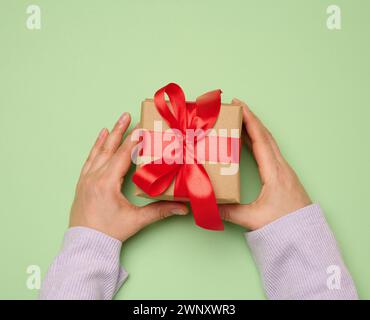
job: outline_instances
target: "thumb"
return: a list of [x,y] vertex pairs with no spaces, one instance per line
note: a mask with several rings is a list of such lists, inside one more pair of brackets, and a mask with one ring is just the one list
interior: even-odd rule
[[162,219],[175,215],[186,215],[189,211],[186,205],[183,203],[168,201],[157,201],[159,202],[154,202],[139,208],[139,211],[144,221],[145,225],[150,224]]
[[226,221],[239,225],[247,229],[252,230],[256,229],[256,225],[259,225],[255,215],[253,213],[252,205],[246,204],[226,204],[224,205],[219,205],[219,210],[221,218]]

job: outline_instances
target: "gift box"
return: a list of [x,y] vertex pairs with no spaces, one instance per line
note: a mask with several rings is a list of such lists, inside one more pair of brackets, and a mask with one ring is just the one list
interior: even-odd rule
[[[137,184],[135,195],[161,200],[190,201],[197,225],[207,229],[216,230],[222,230],[223,226],[218,213],[217,203],[240,203],[240,175],[239,171],[240,149],[240,137],[242,125],[242,107],[237,105],[221,103],[221,90],[216,90],[205,94],[197,98],[196,102],[187,102],[181,88],[175,84],[170,84],[156,92],[154,99],[147,99],[143,101],[141,107],[140,134],[141,138],[136,171],[132,180]],[[168,94],[169,100],[164,97]]]

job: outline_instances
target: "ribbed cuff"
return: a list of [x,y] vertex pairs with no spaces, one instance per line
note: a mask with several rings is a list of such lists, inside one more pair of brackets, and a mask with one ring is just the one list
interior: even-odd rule
[[107,260],[109,261],[114,260],[120,255],[120,251],[122,246],[122,242],[103,233],[93,229],[85,227],[72,227],[66,231],[64,237],[63,246],[63,250],[67,249],[75,248],[75,249],[79,248],[81,250],[75,251],[81,253],[84,258],[95,258]]
[[[351,277],[343,261],[335,239],[318,204],[313,204],[288,214],[256,231],[245,233],[246,238],[262,277],[267,297],[271,299],[357,299],[357,293]],[[329,284],[331,268],[335,268],[339,274],[336,285]]]
[[[281,245],[275,240],[284,240],[287,238],[291,239],[296,233],[301,234],[302,228],[301,230],[302,225],[308,226],[321,225],[322,223],[326,223],[319,204],[312,204],[288,214],[272,222],[257,230],[244,233],[249,244],[268,243],[272,245]],[[283,228],[284,232],[281,232]]]
[[42,289],[40,293],[40,299],[112,299],[114,295],[128,276],[128,273],[120,265],[120,253],[122,242],[96,230],[84,227],[73,227],[66,231],[64,238],[63,247],[60,253],[54,260],[43,282]]
[[[63,250],[68,250],[68,252],[74,252],[79,255],[79,258],[88,261],[102,261],[107,271],[113,271],[119,258],[122,245],[122,242],[97,230],[85,227],[72,227],[65,232],[63,244]],[[121,265],[118,283],[118,289],[128,277],[127,272]],[[73,256],[70,257],[72,260]]]

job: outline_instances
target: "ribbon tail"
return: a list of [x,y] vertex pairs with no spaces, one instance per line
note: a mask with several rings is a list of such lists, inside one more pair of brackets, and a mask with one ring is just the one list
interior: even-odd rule
[[139,168],[134,174],[132,178],[133,182],[147,194],[153,197],[157,196],[161,194],[168,188],[175,177],[180,167],[180,164],[170,164],[162,163],[160,164],[152,162]]
[[185,182],[187,191],[196,224],[203,228],[216,231],[225,230],[219,212],[215,196],[211,182],[207,173],[203,166],[200,164],[185,164],[186,176]]

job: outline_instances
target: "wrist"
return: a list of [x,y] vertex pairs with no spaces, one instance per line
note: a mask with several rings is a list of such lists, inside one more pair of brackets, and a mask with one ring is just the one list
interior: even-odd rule
[[[311,200],[307,199],[306,201],[298,202],[300,203],[291,204],[288,206],[284,206],[278,209],[274,208],[266,209],[266,213],[262,219],[262,217],[252,226],[253,227],[248,229],[251,231],[255,231],[263,228],[268,225],[269,225],[282,218],[295,212],[305,208],[312,205],[313,204]],[[262,213],[265,210],[261,210]]]

